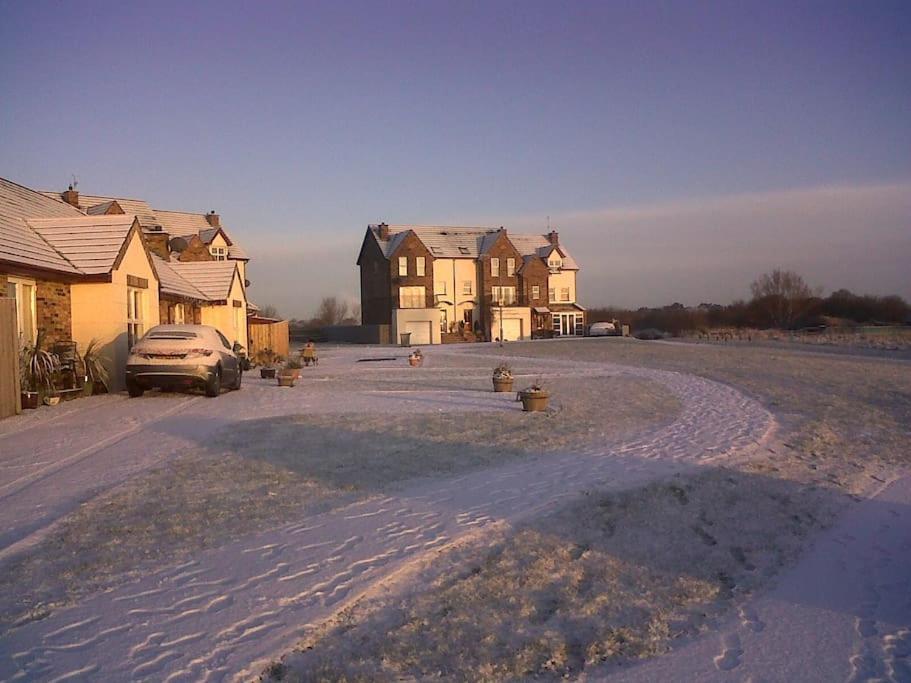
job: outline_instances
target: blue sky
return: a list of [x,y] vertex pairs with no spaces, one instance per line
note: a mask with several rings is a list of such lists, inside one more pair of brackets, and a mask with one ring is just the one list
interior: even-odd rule
[[0,3],[0,175],[35,188],[62,189],[75,173],[83,192],[143,197],[162,209],[216,210],[253,256],[250,297],[295,316],[311,313],[321,295],[357,296],[356,252],[367,222],[489,224],[517,230],[543,230],[548,214],[584,266],[580,293],[586,305],[724,302],[747,294],[750,279],[772,266],[797,267],[815,285],[911,295],[911,40],[911,4],[906,2],[732,3],[369,2],[365,3]]

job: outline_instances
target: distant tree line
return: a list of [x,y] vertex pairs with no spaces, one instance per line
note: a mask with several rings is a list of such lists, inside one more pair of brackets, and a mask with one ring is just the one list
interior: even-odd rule
[[820,290],[809,287],[800,275],[791,271],[774,270],[759,277],[751,286],[752,297],[749,301],[739,300],[727,305],[703,303],[695,307],[686,307],[679,303],[657,308],[644,307],[634,310],[608,307],[589,309],[589,322],[607,321],[616,319],[636,330],[655,328],[675,335],[712,328],[748,328],[793,330],[826,325],[848,325],[911,324],[911,306],[900,296],[857,295],[844,288],[833,292],[827,297],[822,297]]
[[360,305],[351,305],[333,296],[322,298],[315,314],[311,318],[297,319],[290,319],[288,328],[293,339],[312,338],[318,341],[325,338],[321,331],[324,327],[339,325],[360,325]]

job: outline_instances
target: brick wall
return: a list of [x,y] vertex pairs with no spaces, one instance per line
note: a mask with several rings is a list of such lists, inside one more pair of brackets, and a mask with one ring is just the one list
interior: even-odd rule
[[197,236],[193,236],[190,240],[187,248],[179,255],[178,260],[182,262],[208,261],[215,260],[209,251],[208,246]]
[[[524,267],[519,278],[521,293],[519,299],[522,304],[528,306],[548,306],[548,287],[549,269],[541,258],[532,258]],[[534,286],[538,286],[539,296],[536,300],[532,296]]]
[[169,236],[167,233],[147,233],[143,232],[143,237],[149,250],[161,258],[166,261],[170,261]]
[[55,341],[72,340],[72,310],[70,284],[38,279],[36,283],[36,322],[38,330],[43,330],[45,334],[45,344],[50,347]]
[[184,324],[201,324],[201,307],[197,304],[181,301],[167,300],[162,298],[159,302],[159,314],[160,324],[169,324],[175,322],[175,307],[178,303],[182,303],[184,307]]
[[[506,231],[502,230],[494,243],[479,260],[479,290],[481,297],[481,307],[482,329],[488,330],[491,322],[492,287],[497,286],[513,287],[516,289],[517,305],[522,304],[520,296],[519,277],[516,273],[511,276],[507,276],[507,259],[514,258],[516,271],[522,266],[522,256],[509,239]],[[499,258],[499,276],[493,277],[491,268],[491,258]]]
[[[435,308],[433,277],[433,256],[420,240],[413,233],[407,235],[400,244],[395,253],[391,255],[388,263],[391,285],[392,308],[398,308],[400,287],[421,286],[425,287],[425,308]],[[408,276],[399,276],[399,257],[404,257],[408,259]],[[417,275],[416,257],[425,257],[425,276]]]
[[389,265],[373,237],[368,236],[360,259],[361,321],[364,325],[389,325],[391,321],[391,285]]

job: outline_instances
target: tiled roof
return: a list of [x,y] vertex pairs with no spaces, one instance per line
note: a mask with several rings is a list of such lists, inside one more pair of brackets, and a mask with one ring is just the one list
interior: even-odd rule
[[169,264],[182,278],[190,283],[204,295],[207,300],[224,300],[228,298],[237,266],[235,262],[230,260],[214,261],[189,262],[171,261]]
[[[143,230],[155,232],[161,231],[162,227],[161,223],[149,204],[145,200],[117,197],[87,195],[79,193],[79,208],[90,214],[103,213],[102,205],[106,208],[115,200],[127,215],[135,215],[139,220]],[[63,203],[60,193],[50,192],[41,192],[45,195]]]
[[245,260],[249,260],[249,257],[247,253],[243,248],[236,244],[233,244],[228,247],[228,257],[232,259]]
[[0,260],[38,268],[73,274],[80,272],[40,236],[27,225],[25,219],[37,217],[64,217],[81,216],[81,212],[67,204],[47,198],[39,193],[7,180],[0,178]]
[[135,220],[134,215],[88,216],[80,214],[74,217],[67,217],[36,219],[27,219],[28,225],[83,274],[104,274],[110,272],[123,246],[126,237]]
[[213,237],[217,229],[211,227],[203,214],[175,211],[155,210],[166,231],[173,236],[189,237],[197,234],[206,244]]
[[[369,230],[387,258],[392,254],[408,231],[412,231],[436,258],[455,258],[476,259],[490,248],[497,237],[498,229],[485,227],[412,226],[404,225],[389,225],[389,240],[379,239],[378,226],[370,225]],[[544,235],[507,232],[508,237],[522,256],[545,257],[551,246],[548,238]],[[564,255],[564,269],[578,270],[578,265],[561,244],[560,248]]]
[[153,259],[159,278],[160,286],[162,294],[168,294],[180,297],[204,301],[209,298],[196,287],[174,267],[177,262],[168,262],[153,254]]

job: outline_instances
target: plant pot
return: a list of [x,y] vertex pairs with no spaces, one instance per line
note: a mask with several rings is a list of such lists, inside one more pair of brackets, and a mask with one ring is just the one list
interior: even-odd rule
[[45,405],[52,406],[58,405],[61,400],[61,396],[57,395],[50,396],[46,396],[43,401],[44,401]]
[[500,393],[503,392],[509,393],[513,391],[514,378],[502,378],[492,377],[494,392]]
[[261,378],[266,379],[274,379],[276,375],[276,368],[271,368],[264,367],[260,369],[261,374]]
[[542,412],[546,410],[549,398],[549,393],[541,391],[537,392],[525,391],[521,391],[517,394],[523,405],[523,411],[528,412]]
[[37,409],[39,405],[39,396],[38,392],[32,392],[26,391],[21,393],[21,404],[23,409]]
[[423,358],[421,358],[409,357],[408,362],[409,360],[409,365],[413,367],[419,367],[421,366],[423,362]]
[[293,387],[296,379],[293,374],[287,374],[283,373],[278,375],[278,385],[282,387]]
[[299,379],[301,375],[301,369],[299,368],[294,368],[290,370],[290,372],[293,376],[295,380]]

